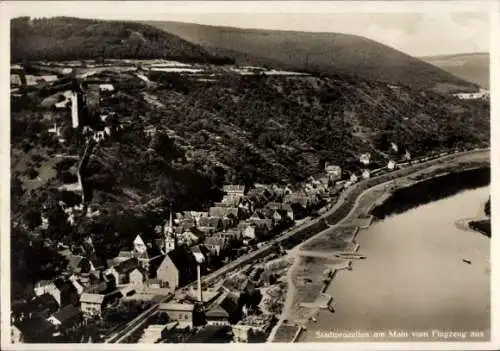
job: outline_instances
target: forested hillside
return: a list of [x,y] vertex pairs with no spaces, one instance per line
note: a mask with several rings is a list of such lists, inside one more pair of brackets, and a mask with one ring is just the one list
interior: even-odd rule
[[176,36],[147,25],[132,22],[118,21],[108,21],[61,17],[33,19],[26,17],[11,19],[11,58],[12,62],[43,60],[49,60],[60,61],[69,60],[123,58],[166,58],[186,61],[209,62],[228,62],[224,59],[215,57],[199,46],[188,42]]
[[[64,111],[42,110],[35,93],[12,105],[11,128],[12,191],[11,196],[12,223],[23,223],[23,227],[17,227],[13,244],[19,254],[13,255],[13,277],[50,277],[62,264],[59,256],[36,240],[27,246],[27,233],[71,245],[81,243],[91,232],[98,257],[110,258],[127,248],[139,232],[147,241],[155,236],[154,229],[168,218],[169,204],[174,203],[175,211],[205,209],[214,201],[220,201],[222,184],[285,183],[293,185],[323,171],[326,160],[342,166],[345,178],[364,169],[359,160],[360,153],[371,152],[373,161],[369,168],[385,167],[389,158],[397,159],[407,150],[415,157],[423,154],[448,148],[487,146],[489,142],[489,104],[485,101],[465,101],[433,93],[394,87],[345,75],[314,76],[243,76],[230,71],[206,66],[208,79],[163,72],[143,72],[151,81],[147,84],[133,74],[105,72],[95,75],[92,79],[112,78],[116,91],[101,98],[103,113],[113,113],[123,127],[95,150],[86,169],[87,182],[93,192],[88,205],[100,212],[98,218],[83,216],[74,219],[76,224],[72,227],[58,203],[62,201],[69,206],[79,203],[80,198],[71,192],[58,190],[59,185],[76,182],[75,169],[84,141],[81,133],[69,126],[69,117]],[[54,259],[36,261],[28,266],[19,263],[34,250],[41,250]],[[49,131],[55,120],[66,124],[61,132],[66,141],[61,145]],[[42,209],[51,224],[48,229],[40,230]],[[147,136],[144,129],[151,125],[157,128],[156,136]],[[15,295],[22,295],[25,287],[17,285]],[[399,146],[398,152],[391,151],[391,142]]]
[[441,92],[476,89],[475,84],[463,80],[435,66],[378,42],[364,37],[341,33],[326,33],[249,29],[203,25],[188,23],[161,21],[147,21],[146,23],[199,45],[212,52],[233,57],[240,63],[267,64],[298,70],[306,70],[333,74],[342,73],[357,76],[366,79],[404,85],[417,89],[430,89]]

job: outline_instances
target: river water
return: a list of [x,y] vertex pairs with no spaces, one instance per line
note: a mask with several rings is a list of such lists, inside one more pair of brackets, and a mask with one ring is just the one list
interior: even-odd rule
[[[490,272],[489,263],[490,239],[478,233],[457,229],[455,220],[483,215],[483,205],[489,195],[489,187],[482,187],[471,190],[464,190],[457,194],[410,209],[403,213],[390,215],[359,232],[357,239],[360,245],[359,253],[367,256],[365,260],[354,260],[352,271],[339,271],[326,292],[333,296],[335,313],[323,309],[317,316],[317,322],[310,322],[298,341],[330,342],[363,341],[458,341],[465,335],[467,340],[483,341],[489,339],[490,317]],[[460,332],[465,334],[449,336],[445,331]],[[385,330],[385,336],[374,333]],[[462,260],[470,260],[470,265]],[[411,332],[423,332],[418,335]]]

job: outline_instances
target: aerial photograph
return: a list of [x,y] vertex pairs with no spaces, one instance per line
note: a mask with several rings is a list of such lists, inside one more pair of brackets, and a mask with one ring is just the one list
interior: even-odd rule
[[237,6],[218,12],[212,7],[172,11],[170,3],[160,1],[133,8],[131,1],[86,8],[81,4],[24,6],[10,12],[10,272],[9,323],[3,330],[11,344],[95,343],[100,344],[427,342],[487,342],[491,341],[490,264],[490,15],[484,6],[469,10],[441,7],[440,12],[395,7],[390,11],[294,11],[243,11]]

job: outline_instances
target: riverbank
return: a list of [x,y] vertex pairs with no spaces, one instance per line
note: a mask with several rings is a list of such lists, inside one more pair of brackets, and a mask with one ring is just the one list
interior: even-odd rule
[[[367,228],[372,219],[368,215],[374,207],[379,205],[393,194],[396,190],[414,185],[444,174],[462,171],[468,169],[489,167],[489,152],[468,154],[463,157],[457,156],[435,163],[431,163],[427,167],[417,168],[412,172],[406,169],[398,171],[401,177],[396,178],[397,172],[386,175],[386,181],[372,187],[361,186],[361,190],[348,211],[336,211],[344,215],[341,219],[338,213],[334,212],[326,216],[329,224],[333,225],[320,233],[313,236],[298,246],[290,250],[289,254],[294,257],[295,261],[289,272],[290,282],[287,298],[280,322],[287,321],[283,324],[287,329],[289,325],[306,325],[310,319],[314,319],[315,310],[307,307],[307,302],[314,302],[321,298],[321,291],[324,291],[325,271],[340,263],[335,260],[335,255],[341,252],[354,252],[359,246],[356,240],[356,233],[360,227]],[[313,251],[322,253],[321,258],[306,260],[300,253],[305,250],[309,253]],[[304,279],[304,271],[307,276],[308,286],[303,289],[297,289],[297,285]],[[347,263],[346,267],[351,267],[352,260],[343,260]],[[285,341],[275,337],[276,342]],[[326,258],[330,253],[331,259]],[[279,331],[275,334],[280,335]],[[332,277],[328,283],[332,281]]]

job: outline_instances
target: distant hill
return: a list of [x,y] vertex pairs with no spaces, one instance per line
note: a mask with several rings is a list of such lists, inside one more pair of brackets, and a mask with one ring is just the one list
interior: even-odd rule
[[489,89],[489,53],[463,53],[465,54],[447,55],[424,57],[420,58],[425,61],[451,73],[456,76],[471,82],[478,84],[485,89]]
[[261,64],[279,64],[286,68],[356,75],[366,79],[404,85],[419,89],[430,89],[441,92],[475,89],[474,85],[441,69],[375,41],[360,36],[338,33],[322,33],[234,28],[165,21],[147,21],[146,23],[199,45],[212,52],[231,54],[239,62]]
[[11,19],[11,60],[15,62],[24,61],[47,60],[61,61],[66,60],[124,58],[167,58],[188,61],[218,61],[204,49],[197,45],[188,42],[176,36],[147,25],[138,23],[121,21],[108,21],[61,17],[34,19],[27,17]]

